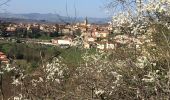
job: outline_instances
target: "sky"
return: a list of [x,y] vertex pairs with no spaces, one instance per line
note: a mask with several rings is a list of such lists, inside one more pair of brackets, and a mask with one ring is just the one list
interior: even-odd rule
[[104,0],[12,0],[7,4],[9,5],[5,6],[4,6],[0,8],[1,13],[2,12],[19,13],[55,13],[66,16],[67,15],[66,10],[66,1],[67,1],[68,15],[70,16],[74,16],[75,14],[74,6],[74,2],[75,2],[76,12],[78,17],[86,17],[84,16],[91,17],[97,17],[99,18],[106,17],[108,16],[104,8]]

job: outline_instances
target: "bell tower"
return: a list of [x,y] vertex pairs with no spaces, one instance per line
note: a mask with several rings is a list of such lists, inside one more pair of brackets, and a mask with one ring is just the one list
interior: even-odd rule
[[84,23],[85,26],[89,25],[88,24],[88,18],[86,16]]

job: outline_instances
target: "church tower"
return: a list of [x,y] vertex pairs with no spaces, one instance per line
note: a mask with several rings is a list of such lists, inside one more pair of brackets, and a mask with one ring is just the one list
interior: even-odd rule
[[85,26],[89,25],[88,24],[88,20],[86,16],[84,23]]
[[84,21],[84,25],[86,28],[86,33],[88,29],[88,18],[86,17]]

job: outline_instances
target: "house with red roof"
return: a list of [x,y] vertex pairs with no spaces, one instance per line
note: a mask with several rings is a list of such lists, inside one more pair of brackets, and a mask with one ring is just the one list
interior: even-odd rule
[[0,52],[0,62],[5,64],[9,63],[9,60],[6,55],[2,52]]

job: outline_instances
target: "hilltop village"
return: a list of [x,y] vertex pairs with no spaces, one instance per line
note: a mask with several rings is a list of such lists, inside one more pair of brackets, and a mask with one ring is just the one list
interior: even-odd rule
[[121,27],[114,27],[112,22],[105,24],[89,24],[88,19],[87,17],[82,23],[68,24],[70,23],[62,24],[50,24],[28,23],[7,23],[1,22],[1,32],[0,30],[1,39],[8,38],[13,39],[15,42],[15,39],[25,40],[27,42],[33,42],[48,45],[54,45],[59,46],[63,48],[66,48],[72,46],[80,46],[87,49],[94,48],[96,48],[102,50],[111,50],[122,45],[126,45],[130,46],[134,44],[138,45],[142,44],[142,40],[143,42],[146,37],[145,35],[141,35],[137,37],[139,38],[135,38],[132,36],[121,32]]
[[[4,42],[5,41],[15,43],[31,44],[35,44],[51,46],[55,46],[61,48],[65,48],[76,47],[86,49],[95,49],[101,51],[112,51],[117,50],[117,49],[122,47],[135,48],[140,51],[141,51],[142,47],[146,42],[150,45],[154,45],[151,41],[151,34],[146,34],[138,34],[138,36],[134,36],[133,34],[123,32],[122,29],[126,27],[126,25],[120,27],[116,26],[115,28],[114,23],[115,22],[109,22],[105,24],[90,24],[87,17],[86,17],[84,21],[84,22],[72,24],[68,23],[63,24],[37,23],[17,23],[5,22],[1,21],[0,32],[0,41]],[[1,56],[2,56],[0,60],[3,62],[8,63],[10,57],[1,51],[2,52]],[[148,33],[150,33],[154,30],[150,29],[149,29]]]

